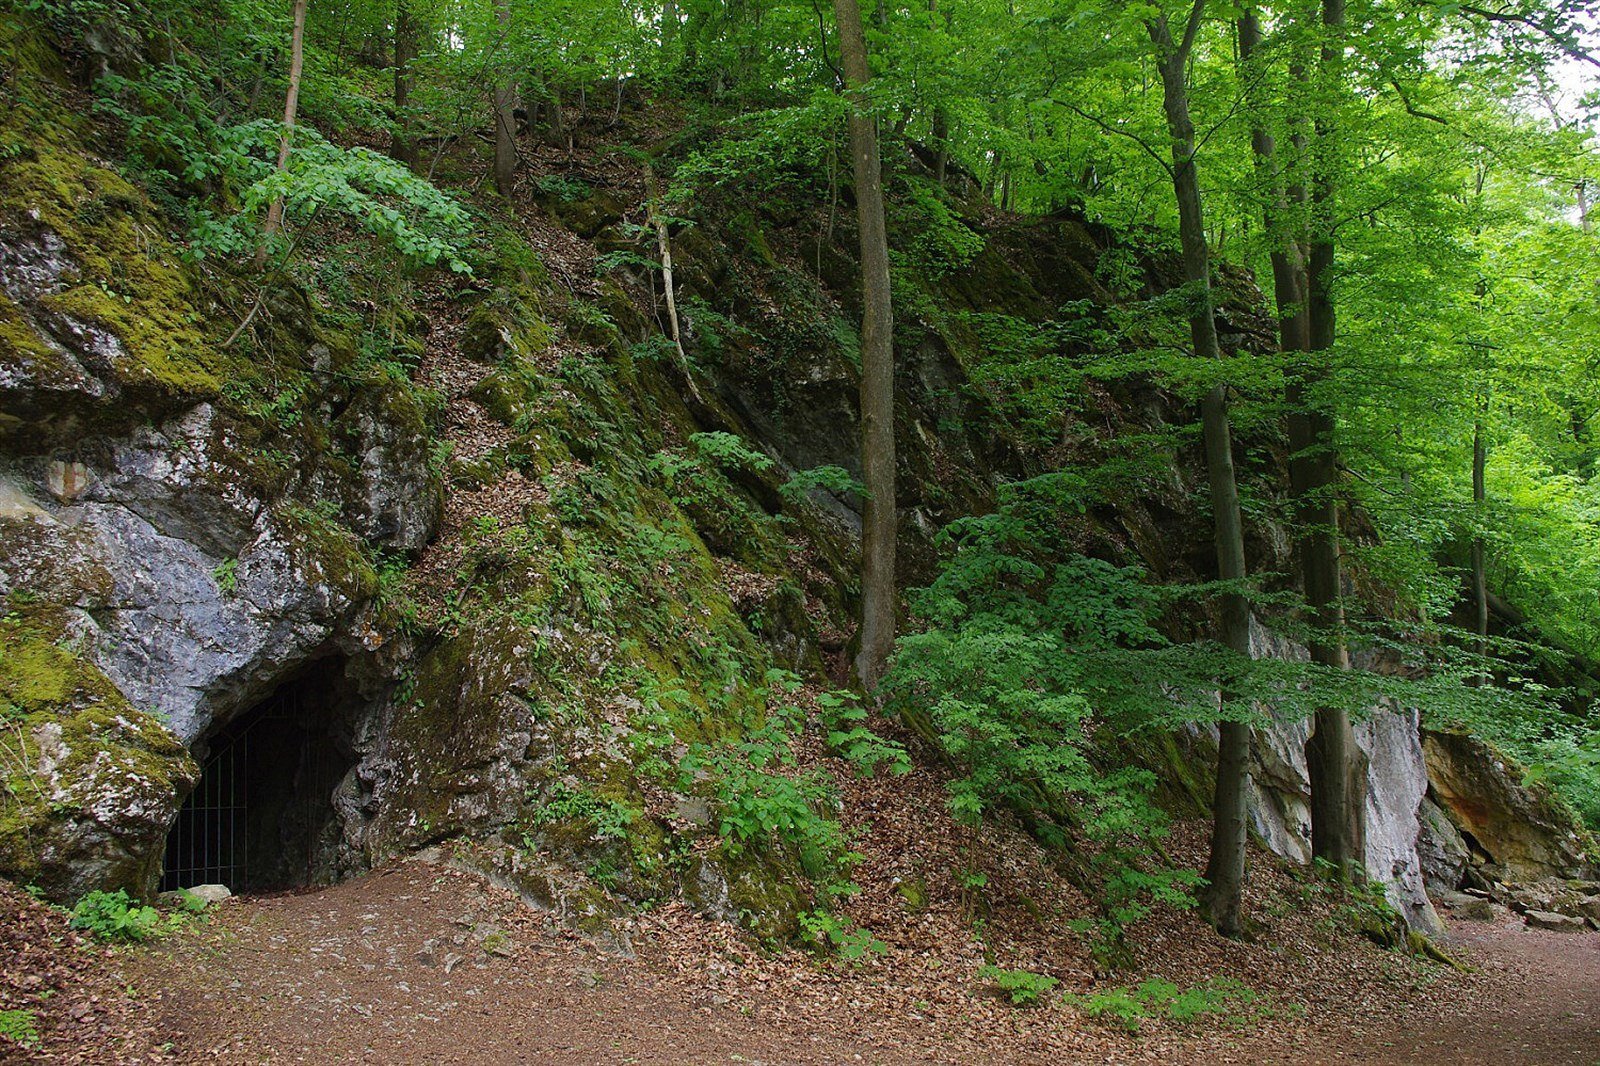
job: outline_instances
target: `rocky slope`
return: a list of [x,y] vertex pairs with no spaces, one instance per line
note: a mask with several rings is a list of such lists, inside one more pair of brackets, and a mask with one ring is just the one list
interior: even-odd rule
[[[665,343],[652,272],[627,265],[644,199],[642,174],[616,157],[530,148],[530,173],[515,202],[487,219],[476,279],[429,278],[373,327],[334,316],[285,278],[264,279],[250,326],[229,343],[256,287],[186,264],[168,220],[99,153],[108,144],[55,53],[24,32],[4,86],[0,173],[0,591],[8,600],[0,675],[0,874],[66,901],[93,887],[155,888],[171,824],[207,762],[251,730],[258,750],[278,744],[277,770],[252,765],[251,848],[285,854],[273,884],[322,883],[440,839],[462,838],[461,858],[621,948],[607,918],[627,903],[674,895],[772,936],[791,936],[810,891],[799,861],[717,845],[714,774],[680,769],[691,748],[753,728],[782,704],[805,700],[769,671],[837,675],[849,633],[856,501],[847,493],[779,491],[794,472],[830,464],[854,470],[853,272],[848,229],[810,214],[759,218],[732,209],[677,239],[691,385]],[[1161,291],[1164,271],[1077,217],[1019,221],[975,213],[960,225],[982,248],[899,296],[901,520],[911,581],[930,573],[933,533],[948,519],[988,507],[997,484],[1184,416],[1154,390],[1098,384],[1047,442],[1009,416],[974,377],[995,327],[1114,303],[1105,268],[1134,261],[1134,291]],[[1371,764],[1369,867],[1418,925],[1432,924],[1420,855],[1455,855],[1448,827],[1469,833],[1503,879],[1585,875],[1590,859],[1566,812],[1542,806],[1540,835],[1569,840],[1536,870],[1453,800],[1463,773],[1515,778],[1486,751],[1453,751],[1450,772],[1419,736],[1416,712],[1379,708],[1361,733]],[[1145,564],[1162,579],[1205,575],[1210,554],[1197,500],[1198,457],[1188,457],[1157,491],[1094,509],[1084,518],[1083,549]],[[1287,724],[1257,737],[1255,820],[1268,845],[1297,860],[1308,852],[1303,725]],[[1284,535],[1264,522],[1255,532],[1262,569],[1286,571]],[[1187,765],[1165,769],[1204,781],[1203,737]],[[1235,333],[1262,332],[1242,295]],[[1297,654],[1263,628],[1263,654]]]

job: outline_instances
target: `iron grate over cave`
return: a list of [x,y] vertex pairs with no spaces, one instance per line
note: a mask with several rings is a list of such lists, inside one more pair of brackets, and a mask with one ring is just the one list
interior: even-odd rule
[[217,739],[205,762],[196,788],[183,804],[168,835],[159,890],[168,891],[204,884],[245,885],[248,872],[248,835],[246,831],[249,777],[248,772],[250,727]]
[[352,762],[335,734],[339,696],[337,671],[324,668],[307,670],[222,728],[208,743],[198,784],[183,804],[168,835],[160,884],[161,891],[220,883],[239,893],[293,889],[329,879],[325,868],[326,839],[336,834],[332,795]]

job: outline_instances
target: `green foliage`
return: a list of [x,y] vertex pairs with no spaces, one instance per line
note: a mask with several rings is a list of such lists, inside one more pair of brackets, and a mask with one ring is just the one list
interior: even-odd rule
[[[157,188],[174,198],[193,223],[189,249],[197,259],[209,256],[242,257],[254,254],[260,242],[261,222],[268,204],[282,198],[287,222],[304,226],[337,220],[364,230],[408,265],[422,266],[442,263],[459,272],[471,272],[460,248],[470,226],[467,211],[454,199],[389,157],[363,147],[344,147],[331,142],[312,125],[298,125],[285,170],[276,166],[282,123],[264,118],[233,124],[222,123],[211,109],[207,72],[184,61],[146,67],[133,77],[108,72],[97,83],[97,111],[119,122],[125,132],[129,163]],[[289,239],[279,232],[273,250],[284,253]]]
[[736,435],[725,432],[699,432],[691,435],[689,439],[698,455],[720,468],[749,470],[755,472],[764,472],[774,465],[771,458],[750,448]]
[[8,1041],[24,1048],[32,1048],[38,1046],[42,1039],[38,1026],[38,1018],[36,1012],[26,1009],[0,1009],[0,1040]]
[[[1103,842],[1161,832],[1162,818],[1149,801],[1150,774],[1132,767],[1097,765],[1096,742],[1106,716],[1093,700],[1097,661],[1112,661],[1105,652],[1160,644],[1154,621],[1163,598],[1135,571],[1080,557],[1052,563],[1049,549],[1064,516],[1077,511],[1081,480],[1054,477],[1009,487],[994,515],[956,521],[940,537],[953,551],[933,585],[912,595],[914,608],[929,627],[901,638],[887,685],[894,706],[913,719],[922,717],[961,772],[951,782],[950,808],[959,820],[975,824],[998,806],[1052,815],[1072,804],[1082,825]],[[1125,693],[1111,726],[1132,730],[1171,705],[1163,683],[1183,678],[1151,677],[1144,706]]]
[[163,936],[167,927],[160,913],[154,907],[140,904],[125,891],[120,889],[113,892],[92,891],[81,898],[74,906],[70,923],[72,928],[84,931],[98,939],[110,942],[140,942]]
[[212,572],[213,579],[224,594],[231,593],[237,588],[237,571],[239,560],[235,557],[230,557],[217,565]]
[[866,494],[864,485],[844,468],[832,465],[826,465],[795,472],[778,490],[789,501],[799,501],[813,490],[820,489],[837,496],[852,494],[864,498]]
[[889,946],[863,929],[853,928],[827,910],[819,909],[800,913],[799,919],[802,941],[820,953],[830,953],[850,962],[857,962],[869,955],[887,955]]
[[587,822],[596,838],[603,840],[622,840],[627,838],[630,828],[641,816],[639,811],[617,799],[598,795],[588,789],[564,779],[556,779],[545,791],[542,801],[529,797],[537,803],[528,817],[529,824],[538,827],[546,827],[573,820]]
[[856,693],[843,690],[821,693],[817,698],[829,746],[855,765],[863,776],[871,776],[879,765],[887,765],[891,773],[901,776],[912,769],[911,756],[900,742],[886,739],[866,726],[869,716]]
[[928,182],[908,179],[904,184],[906,197],[890,201],[898,211],[892,225],[907,249],[900,258],[903,265],[921,277],[937,278],[965,268],[983,251],[984,241]]
[[698,774],[709,777],[717,805],[718,831],[726,853],[735,857],[749,849],[785,849],[799,859],[802,869],[829,894],[852,891],[842,877],[856,857],[847,849],[845,836],[837,821],[824,812],[835,802],[832,787],[821,773],[798,771],[796,744],[804,723],[804,712],[783,698],[798,685],[797,679],[780,670],[768,674],[772,697],[764,720],[731,743],[705,743],[692,746],[682,762],[688,788]]
[[1593,729],[1583,733],[1565,733],[1541,740],[1530,747],[1524,761],[1527,766],[1527,783],[1549,786],[1576,810],[1591,830],[1600,831],[1600,729]]
[[1007,969],[992,965],[986,965],[979,970],[978,976],[993,983],[1007,997],[1014,1006],[1025,1007],[1037,1004],[1059,984],[1059,980],[1053,976],[1020,969]]
[[[1191,1023],[1207,1016],[1234,1013],[1259,1007],[1260,996],[1237,980],[1230,978],[1214,978],[1186,989],[1163,979],[1149,979],[1132,988],[1114,987],[1081,996],[1069,996],[1068,1000],[1088,1017],[1110,1023],[1136,1034],[1147,1019],[1161,1018],[1181,1025]],[[1249,1015],[1236,1014],[1241,1020]]]

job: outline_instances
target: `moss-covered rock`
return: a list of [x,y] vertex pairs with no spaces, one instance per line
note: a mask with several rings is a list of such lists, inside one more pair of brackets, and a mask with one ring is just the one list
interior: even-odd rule
[[198,770],[184,746],[152,715],[131,705],[105,676],[73,651],[68,633],[56,611],[13,609],[0,623],[0,782],[0,874],[23,884],[36,884],[55,901],[70,902],[92,888],[124,888],[139,894],[149,888],[159,867],[162,841],[181,798],[194,783]]

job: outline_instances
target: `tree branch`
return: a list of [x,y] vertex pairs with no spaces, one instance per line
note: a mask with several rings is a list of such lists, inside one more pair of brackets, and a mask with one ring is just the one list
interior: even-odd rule
[[1139,135],[1112,125],[1100,118],[1072,104],[1050,97],[1050,102],[1063,107],[1100,128],[1105,132],[1131,140],[1150,156],[1170,176],[1172,172],[1172,164],[1153,148]]

